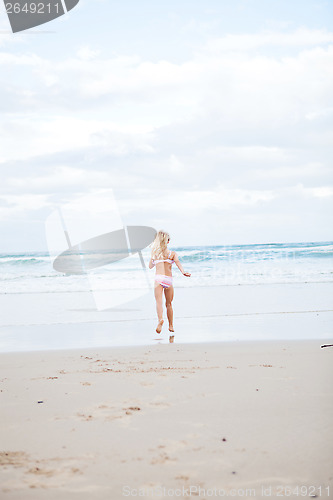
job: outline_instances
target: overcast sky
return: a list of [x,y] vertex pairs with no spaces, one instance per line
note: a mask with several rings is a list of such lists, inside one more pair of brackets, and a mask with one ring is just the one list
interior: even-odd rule
[[169,230],[174,245],[210,245],[332,240],[333,184],[332,180],[333,110],[333,2],[317,0],[121,0],[82,0],[67,16],[24,33],[11,34],[8,20],[1,2],[0,21],[0,252],[47,250],[44,221],[57,205],[107,188],[112,189],[125,223],[151,226]]

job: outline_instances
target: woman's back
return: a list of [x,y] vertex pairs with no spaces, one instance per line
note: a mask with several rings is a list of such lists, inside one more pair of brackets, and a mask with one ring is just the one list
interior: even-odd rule
[[172,276],[172,264],[174,264],[173,256],[173,252],[169,250],[168,255],[169,256],[163,258],[155,259],[152,260],[154,265],[156,265],[156,273],[159,274],[164,274],[168,276]]

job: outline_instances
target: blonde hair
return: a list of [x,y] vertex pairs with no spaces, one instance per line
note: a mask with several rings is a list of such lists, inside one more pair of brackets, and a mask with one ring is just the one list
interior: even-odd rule
[[166,231],[159,230],[156,235],[154,240],[151,246],[152,251],[151,252],[152,257],[156,259],[166,258],[167,245],[170,239],[170,237],[169,233],[165,232]]

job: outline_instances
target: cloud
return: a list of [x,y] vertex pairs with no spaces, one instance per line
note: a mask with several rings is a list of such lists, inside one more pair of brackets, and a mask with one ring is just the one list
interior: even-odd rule
[[310,29],[303,27],[291,32],[264,31],[260,33],[246,34],[226,34],[225,36],[216,38],[209,40],[201,50],[210,54],[217,54],[221,52],[225,52],[236,51],[245,52],[264,47],[289,47],[304,48],[312,46],[316,46],[333,42],[333,33],[323,29]]
[[[1,161],[17,158],[19,154],[27,156],[78,148],[91,145],[99,141],[112,143],[123,134],[120,144],[127,133],[131,144],[136,134],[138,142],[145,141],[144,134],[163,133],[162,128],[168,126],[190,128],[193,135],[202,135],[202,124],[207,132],[206,136],[220,133],[223,143],[252,142],[256,134],[260,143],[268,142],[265,138],[269,132],[276,135],[275,144],[287,144],[293,129],[293,144],[309,142],[309,133],[313,135],[311,139],[316,141],[316,128],[310,129],[306,136],[299,125],[303,122],[308,125],[317,117],[328,115],[332,84],[333,47],[317,48],[300,52],[297,56],[280,59],[257,56],[223,54],[219,57],[199,57],[180,65],[164,61],[154,63],[142,61],[137,58],[117,57],[106,61],[100,58],[92,61],[69,58],[59,63],[51,63],[33,55],[7,55],[2,57],[3,66],[18,66],[24,73],[25,64],[30,71],[23,87],[15,81],[11,86],[8,82],[2,87],[3,105],[2,134],[4,138]],[[16,135],[24,140],[20,152],[14,147]],[[143,147],[152,148],[151,141]],[[88,114],[88,118],[82,116],[83,110]],[[127,151],[123,146],[119,150]]]
[[[23,88],[16,83],[12,89],[4,88],[5,92],[14,94],[15,99],[9,99],[11,106],[16,104],[16,109],[35,110],[44,108],[70,110],[82,108],[91,110],[92,105],[96,109],[108,105],[116,108],[131,103],[149,105],[165,104],[158,110],[169,116],[167,109],[171,104],[172,110],[171,120],[175,120],[177,108],[181,119],[189,115],[191,109],[197,110],[201,103],[205,106],[210,96],[218,97],[217,105],[237,104],[233,98],[244,96],[246,91],[264,98],[285,90],[303,90],[307,93],[311,90],[309,85],[299,86],[306,76],[314,80],[315,70],[319,70],[317,85],[328,88],[331,81],[332,48],[326,46],[329,41],[333,42],[333,33],[322,30],[307,30],[303,29],[292,33],[264,33],[253,35],[227,35],[223,38],[210,40],[187,61],[183,63],[176,63],[165,60],[154,62],[143,60],[137,56],[117,56],[106,58],[98,51],[87,46],[79,48],[75,54],[70,55],[59,61],[52,61],[33,54],[24,54],[0,53],[0,63],[4,69],[19,66],[22,73],[26,69],[28,77]],[[291,57],[268,56],[258,53],[248,54],[248,48],[259,46],[268,47],[273,41],[298,47],[299,51]],[[239,49],[236,55],[225,41],[230,38]],[[216,53],[216,46],[222,43],[224,50]],[[28,89],[32,93],[29,100],[23,91]]]
[[[103,51],[83,45],[57,61],[23,51],[1,51],[0,66],[7,76],[0,83],[2,114],[0,121],[1,146],[0,163],[2,173],[0,217],[4,220],[31,211],[47,210],[63,198],[103,187],[115,189],[126,215],[134,220],[141,213],[156,219],[156,223],[166,220],[169,214],[186,216],[195,213],[202,225],[207,215],[227,213],[239,221],[241,212],[245,219],[252,215],[269,224],[269,219],[260,212],[282,214],[290,203],[299,215],[309,202],[319,214],[320,203],[332,203],[332,179],[329,155],[332,137],[332,95],[333,33],[303,28],[292,32],[266,32],[255,34],[229,35],[206,42],[185,62],[162,60],[155,62],[131,55],[104,56]],[[271,47],[289,49],[281,52],[270,51]],[[155,215],[151,214],[151,206],[158,207]]]
[[6,222],[10,220],[14,220],[17,218],[22,220],[29,219],[29,216],[38,210],[53,206],[48,200],[48,196],[45,194],[37,194],[6,195],[0,195],[0,221]]

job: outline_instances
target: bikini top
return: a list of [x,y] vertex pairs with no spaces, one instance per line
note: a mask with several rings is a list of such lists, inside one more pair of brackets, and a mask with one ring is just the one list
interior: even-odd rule
[[163,259],[157,260],[152,259],[152,261],[154,265],[161,262],[167,262],[173,264],[174,264],[174,260],[170,259],[170,257],[172,253],[172,250],[171,252],[170,250],[169,255],[167,259]]

